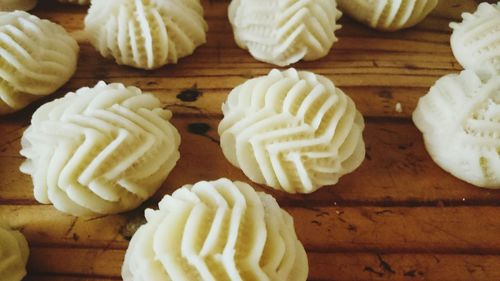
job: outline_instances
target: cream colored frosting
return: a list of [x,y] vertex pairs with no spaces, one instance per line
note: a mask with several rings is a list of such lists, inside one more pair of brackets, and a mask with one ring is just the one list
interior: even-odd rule
[[28,244],[24,236],[18,231],[12,230],[0,223],[0,276],[2,281],[21,281],[26,274],[26,265],[28,260],[29,252]]
[[133,237],[127,250],[122,270],[123,281],[144,281],[149,280],[162,281],[173,280],[180,281],[213,280],[254,280],[299,281],[306,280],[308,273],[308,263],[306,253],[295,233],[293,219],[287,212],[281,209],[273,197],[264,193],[254,191],[252,187],[242,182],[232,182],[226,179],[221,179],[214,181],[204,181],[191,185],[186,185],[163,198],[159,204],[159,210],[146,209],[147,223],[139,228]]
[[82,5],[89,5],[91,1],[92,0],[57,0],[62,3],[66,3]]
[[28,159],[21,165],[21,171],[32,176],[36,201],[46,204],[52,203],[60,211],[79,216],[119,213],[135,208],[151,196],[161,185],[179,158],[180,135],[169,121],[172,112],[163,109],[158,99],[150,94],[143,94],[140,89],[133,87],[126,87],[122,84],[106,84],[100,81],[94,88],[82,88],[75,92],[41,106],[34,114],[30,125],[23,135],[21,154]]
[[414,124],[422,131],[427,150],[435,162],[444,169],[460,179],[481,187],[494,188],[500,188],[500,76],[496,76],[483,84],[480,79],[473,71],[465,70],[458,75],[454,74],[447,75],[438,80],[426,95],[419,100],[418,105],[413,115]]
[[24,107],[34,100],[52,93],[68,81],[76,69],[79,48],[77,42],[60,26],[47,20],[42,20],[37,17],[21,11],[13,12],[0,12],[0,115],[16,111]]
[[336,1],[330,0],[295,0],[291,1],[275,0],[233,0],[229,7],[229,19],[232,25],[235,41],[241,48],[248,49],[252,56],[258,60],[281,66],[285,66],[301,60],[315,60],[327,55],[337,39],[334,32],[341,27],[336,23],[341,14],[336,7]]
[[113,57],[117,63],[145,69],[151,69],[158,68],[168,63],[177,63],[178,59],[192,54],[197,47],[206,42],[206,35],[207,25],[203,17],[203,8],[198,0],[121,0],[117,1],[93,1],[85,20],[85,30],[95,48],[105,57]]
[[362,133],[364,126],[363,116],[356,110],[355,103],[328,79],[310,72],[297,72],[294,68],[284,71],[272,70],[268,75],[252,79],[235,88],[229,95],[222,108],[224,117],[219,126],[219,133],[221,137],[221,146],[226,157],[233,165],[240,168],[252,181],[291,193],[310,193],[322,186],[335,184],[341,176],[352,171],[360,165],[366,155]]
[[469,13],[462,14],[463,20],[461,23],[451,23],[450,25],[453,29],[451,40],[451,47],[456,58],[465,69],[473,70],[484,79],[493,75],[500,75],[500,1],[496,4],[481,3],[473,14]]
[[349,15],[359,21],[373,28],[388,31],[393,31],[410,27],[420,23],[436,6],[439,0],[337,0],[341,11]]
[[37,0],[0,0],[0,11],[12,11],[19,10],[28,11],[32,9],[36,6],[37,2]]

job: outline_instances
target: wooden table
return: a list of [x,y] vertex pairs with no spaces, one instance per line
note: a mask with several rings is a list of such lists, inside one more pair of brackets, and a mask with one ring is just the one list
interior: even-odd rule
[[[231,166],[219,148],[216,128],[221,118],[221,104],[232,88],[250,78],[268,73],[273,67],[255,60],[246,52],[235,45],[226,15],[228,1],[208,1],[203,1],[209,26],[208,43],[196,50],[194,55],[181,60],[178,64],[147,72],[117,65],[103,58],[88,44],[82,44],[78,72],[58,93],[16,114],[0,118],[0,219],[5,219],[26,235],[31,249],[28,280],[73,281],[92,281],[119,280],[123,257],[135,224],[142,222],[144,207],[155,207],[160,198],[184,184],[223,177],[250,182],[240,170]],[[500,280],[500,192],[476,188],[455,178],[442,170],[428,156],[419,133],[410,118],[417,101],[440,76],[461,70],[449,47],[449,19],[433,15],[415,29],[393,33],[379,33],[362,26],[345,16],[340,20],[344,27],[338,33],[340,39],[328,56],[318,61],[297,63],[294,67],[315,72],[327,76],[353,98],[366,120],[365,138],[367,150],[366,159],[360,168],[343,178],[336,186],[324,188],[310,195],[289,195],[252,184],[259,190],[263,190],[275,196],[281,205],[293,215],[297,232],[308,252],[311,280]],[[182,136],[181,159],[160,190],[141,208],[126,214],[85,219],[62,214],[49,205],[40,205],[33,199],[31,179],[17,170],[23,159],[19,154],[21,136],[34,110],[42,103],[83,86],[92,86],[99,80],[135,85],[158,96],[166,107],[174,112],[173,122]],[[86,8],[59,5],[51,1],[43,1],[33,13],[61,24],[71,31],[81,29]],[[401,103],[403,111],[399,113],[394,110],[397,103]]]

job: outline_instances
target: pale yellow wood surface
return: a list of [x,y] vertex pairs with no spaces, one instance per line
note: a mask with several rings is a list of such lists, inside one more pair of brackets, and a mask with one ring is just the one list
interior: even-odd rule
[[[20,112],[0,119],[0,220],[5,220],[25,234],[31,246],[28,281],[97,281],[120,280],[120,269],[126,247],[135,227],[142,222],[144,207],[155,207],[161,197],[184,184],[223,177],[250,182],[242,172],[231,166],[222,154],[218,144],[217,126],[222,117],[221,105],[232,88],[250,78],[268,73],[273,67],[255,60],[246,52],[235,45],[226,15],[228,1],[207,1],[203,2],[209,27],[208,42],[178,64],[148,72],[117,65],[102,57],[89,44],[82,44],[78,72],[60,91]],[[294,67],[326,75],[353,98],[366,119],[365,139],[368,157],[359,169],[341,179],[336,186],[326,187],[310,195],[289,195],[254,184],[257,189],[272,194],[294,218],[297,232],[308,253],[310,268],[309,280],[500,280],[500,192],[476,188],[453,177],[436,166],[426,152],[420,134],[409,118],[418,100],[439,77],[462,69],[453,57],[449,45],[449,20],[457,17],[456,0],[447,0],[454,8],[448,11],[443,3],[440,10],[417,27],[393,33],[381,33],[366,28],[344,16],[341,20],[343,27],[338,33],[340,39],[328,56],[318,61],[297,63]],[[31,179],[17,170],[23,159],[19,154],[21,136],[34,110],[41,104],[83,86],[91,86],[100,80],[134,85],[154,93],[174,114],[173,123],[182,135],[181,159],[159,191],[139,209],[125,214],[85,219],[62,214],[49,205],[40,205],[33,199]],[[82,28],[86,8],[58,4],[54,1],[42,1],[34,14],[58,22],[72,32]],[[178,99],[178,93],[194,86],[202,94],[193,102]],[[463,8],[471,10],[476,1],[463,1]],[[395,112],[396,103],[402,103],[403,113]],[[206,133],[193,127],[206,128]]]

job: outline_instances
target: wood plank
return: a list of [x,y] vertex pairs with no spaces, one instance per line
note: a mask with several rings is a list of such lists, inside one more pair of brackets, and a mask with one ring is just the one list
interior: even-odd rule
[[[466,254],[489,254],[500,255],[500,241],[498,237],[500,230],[500,222],[497,215],[500,211],[500,207],[384,207],[352,207],[333,206],[329,207],[284,207],[294,217],[297,234],[308,251],[325,252],[350,252],[354,251],[395,252],[424,252]],[[32,247],[42,246],[81,247],[90,247],[104,249],[125,249],[135,229],[144,222],[142,208],[127,214],[100,217],[87,219],[74,217],[60,213],[51,206],[43,205],[24,206],[0,205],[0,218],[23,232]],[[149,207],[157,208],[156,203],[148,202]]]
[[[152,92],[167,106],[182,105],[175,110],[184,113],[199,111],[209,114],[221,115],[221,105],[231,90],[238,85],[253,77],[267,74],[272,67],[256,63],[249,63],[253,66],[234,67],[235,63],[227,61],[220,65],[215,62],[198,62],[200,66],[193,66],[197,58],[208,57],[215,57],[201,53],[196,54],[185,63],[177,66],[168,66],[150,73],[116,65],[112,62],[101,58],[92,49],[88,54],[82,53],[81,61],[96,61],[96,63],[79,68],[74,77],[59,91],[43,100],[49,101],[70,91],[74,91],[81,87],[94,86],[100,79],[109,82],[118,82],[139,87],[145,91]],[[448,73],[459,71],[458,66],[452,62],[436,62],[427,67],[422,66],[427,62],[420,62],[420,58],[410,59],[401,61],[390,57],[386,60],[376,54],[354,63],[332,62],[324,61],[325,67],[320,64],[313,66],[308,63],[298,65],[299,69],[309,70],[329,78],[348,95],[352,97],[360,111],[367,117],[401,117],[408,118],[414,109],[420,97],[426,93],[431,85],[440,77]],[[194,102],[186,102],[176,98],[178,94],[195,85],[202,94]],[[35,106],[21,113],[23,119],[28,119]],[[402,113],[395,112],[396,103],[401,103],[404,109]],[[378,66],[365,67],[374,64]],[[38,102],[36,107],[42,103]]]
[[[232,89],[255,74],[240,74],[231,76],[226,75],[223,82],[219,76],[177,77],[146,77],[142,76],[128,77],[103,77],[103,75],[97,74],[98,70],[93,71],[94,78],[75,78],[71,80],[57,92],[33,104],[24,110],[13,115],[19,120],[29,121],[30,117],[34,110],[44,103],[63,96],[66,92],[75,91],[82,87],[92,87],[99,81],[103,80],[109,83],[116,82],[139,87],[146,92],[150,92],[156,95],[164,105],[175,113],[203,113],[209,115],[222,116],[221,106]],[[361,74],[355,78],[350,74],[332,75],[323,73],[337,84],[342,84],[341,89],[353,99],[359,111],[366,117],[386,117],[409,118],[416,106],[419,98],[425,94],[438,77],[417,77],[395,76],[394,79],[405,80],[414,80],[415,86],[409,87],[402,84],[398,86],[383,82],[384,74]],[[187,101],[180,98],[183,92],[195,88],[198,95],[193,101]],[[402,113],[396,111],[395,107],[397,103],[402,104]],[[270,69],[263,69],[262,74],[267,73]],[[321,73],[321,69],[315,73]]]
[[[388,116],[409,117],[416,105],[417,101],[439,77],[451,72],[458,72],[461,68],[453,57],[449,45],[449,33],[448,22],[432,23],[433,29],[429,30],[427,26],[419,27],[392,33],[374,31],[357,23],[345,15],[340,22],[345,26],[337,33],[340,39],[328,56],[317,61],[296,63],[294,67],[315,72],[327,76],[352,96],[365,116]],[[171,95],[196,84],[205,95],[196,102],[189,104],[204,112],[220,114],[220,104],[232,88],[251,77],[268,73],[274,66],[256,61],[245,51],[236,46],[226,14],[228,1],[203,1],[209,26],[208,42],[196,50],[193,55],[181,60],[179,64],[174,66],[167,66],[155,71],[143,71],[117,65],[111,60],[103,59],[88,43],[81,46],[80,64],[76,74],[63,91],[70,91],[85,86],[93,86],[98,80],[115,81],[135,85],[159,94],[162,101],[171,103],[175,95]],[[82,29],[86,8],[62,6],[49,1],[33,11],[39,16],[56,21],[70,30]],[[399,101],[405,110],[400,114],[395,112],[394,107]]]
[[[117,82],[140,87],[144,91],[154,93],[165,106],[177,113],[200,113],[222,116],[221,106],[232,89],[231,85],[236,86],[246,81],[247,77],[226,75],[223,82],[212,76],[188,78],[184,77],[170,78],[112,78],[104,79],[107,83]],[[407,87],[403,84],[391,86],[381,80],[384,75],[378,74],[359,75],[353,78],[350,74],[336,75],[334,80],[341,81],[347,85],[341,88],[346,93],[354,100],[359,111],[366,117],[394,117],[409,118],[416,106],[419,98],[428,92],[428,85],[433,84],[437,77],[417,77],[409,78],[395,75],[394,79],[411,80],[418,86]],[[62,92],[66,93],[87,86],[92,86],[102,79],[79,79],[75,78],[63,88]],[[184,91],[194,87],[198,88],[200,95],[194,102],[180,100],[177,96]],[[399,113],[394,109],[397,103],[402,103],[403,112]],[[363,83],[367,84],[363,86],[350,86]],[[53,99],[62,95],[53,95]]]
[[494,256],[456,255],[424,254],[390,254],[368,253],[348,253],[318,254],[314,253],[309,255],[309,262],[311,269],[310,280],[430,280],[449,281],[492,280],[500,280],[500,257]]
[[124,215],[120,215],[91,218],[79,218],[64,214],[58,211],[50,205],[34,205],[30,206],[8,205],[0,205],[0,220],[7,222],[14,228],[18,229],[23,232],[31,246],[48,245],[62,245],[68,247],[81,247],[86,246],[90,247],[113,248],[126,248],[128,242],[127,240],[132,236],[132,232],[128,231],[126,227],[132,227],[137,220],[137,225],[144,223],[144,208],[140,209],[135,212]]
[[[363,164],[354,172],[341,178],[340,182],[332,187],[325,187],[309,195],[291,195],[254,184],[252,186],[273,194],[283,205],[330,205],[334,202],[340,205],[358,205],[363,204],[384,206],[449,205],[498,205],[500,201],[500,190],[481,189],[459,180],[439,168],[428,155],[421,140],[421,135],[411,123],[368,119],[364,134],[367,150],[367,157]],[[250,182],[238,168],[232,166],[224,157],[218,143],[217,125],[220,119],[211,115],[196,117],[179,114],[174,116],[173,123],[180,132],[182,140],[180,150],[182,156],[174,169],[153,199],[158,200],[162,194],[170,193],[180,186],[198,181],[223,177]],[[0,202],[11,204],[15,202],[33,203],[31,178],[19,172],[18,168],[24,159],[18,153],[20,146],[19,140],[23,131],[24,121],[14,126],[15,122],[0,120],[0,135],[4,136],[0,141]],[[11,124],[4,129],[5,122]]]
[[[451,280],[455,281],[466,280],[500,280],[500,257],[496,256],[421,254],[387,254],[362,252],[348,253],[333,253],[327,254],[314,252],[308,254],[310,271],[309,280],[438,280],[442,281]],[[51,279],[34,277],[29,279],[38,281],[53,280],[69,280],[73,281],[88,280],[96,281],[113,280],[120,277],[121,266],[125,250],[79,249],[45,248],[32,248],[29,269],[31,273],[37,274],[44,273],[50,276],[50,273],[56,272],[60,275],[68,274],[70,278],[62,277]],[[64,255],[72,258],[61,259]],[[92,276],[101,276],[98,280]],[[81,276],[78,278],[70,276]]]

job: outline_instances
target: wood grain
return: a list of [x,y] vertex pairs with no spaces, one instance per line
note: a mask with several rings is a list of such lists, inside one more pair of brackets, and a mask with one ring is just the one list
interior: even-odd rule
[[[500,228],[496,214],[500,213],[500,207],[388,207],[344,207],[340,206],[324,207],[289,207],[284,207],[294,218],[297,234],[307,250],[318,252],[341,252],[368,251],[422,253],[487,254],[500,255],[500,242],[498,235]],[[34,205],[30,206],[4,205],[0,207],[0,219],[5,220],[14,227],[21,229],[30,242],[30,246],[53,246],[73,248],[86,247],[110,249],[125,249],[134,230],[144,222],[142,208],[128,214],[90,218],[78,218],[60,213],[51,206]],[[150,201],[145,206],[156,208]],[[50,224],[54,220],[58,224]]]
[[[392,254],[361,252],[349,253],[325,253],[309,252],[308,256],[310,268],[309,280],[439,280],[443,281],[498,280],[500,276],[498,269],[500,258],[495,256],[428,254]],[[63,280],[78,280],[99,281],[119,279],[124,250],[42,248],[34,247],[32,251],[32,257],[31,261],[33,270],[43,276],[29,280],[49,280],[54,281]],[[59,256],[70,255],[75,258],[60,260]]]
[[[204,0],[203,4],[209,27],[208,42],[176,65],[170,65],[154,71],[144,71],[117,65],[111,60],[102,58],[89,43],[81,43],[79,67],[74,77],[55,94],[35,103],[22,111],[0,119],[0,217],[25,234],[30,244],[31,253],[26,281],[101,281],[120,280],[120,269],[128,242],[135,229],[144,222],[143,213],[146,207],[155,207],[160,199],[184,184],[223,177],[250,182],[240,170],[234,167],[224,158],[218,143],[217,126],[222,117],[221,106],[231,89],[250,78],[268,73],[274,66],[256,61],[244,50],[239,49],[234,42],[226,14],[229,0]],[[339,41],[328,56],[318,61],[296,63],[293,67],[325,75],[351,96],[366,119],[365,139],[368,155],[359,169],[343,177],[336,186],[326,187],[310,195],[290,195],[254,184],[257,190],[272,194],[294,218],[296,230],[308,253],[311,280],[500,280],[500,192],[476,188],[455,178],[438,167],[427,154],[420,134],[411,121],[411,114],[419,99],[440,76],[461,70],[449,47],[449,21],[459,19],[460,12],[474,10],[477,1],[443,0],[434,14],[414,28],[392,33],[375,32],[345,16],[339,22],[344,26],[338,33]],[[84,86],[91,86],[101,80],[137,86],[156,95],[165,107],[174,112],[173,123],[181,134],[181,159],[159,191],[138,209],[125,214],[88,218],[76,218],[59,212],[49,205],[40,205],[33,199],[31,179],[18,171],[23,159],[19,154],[21,134],[29,124],[31,114],[42,104]],[[71,32],[82,30],[86,7],[59,4],[54,0],[42,0],[32,13],[59,23]],[[403,110],[400,114],[394,110],[397,103],[401,103]]]

